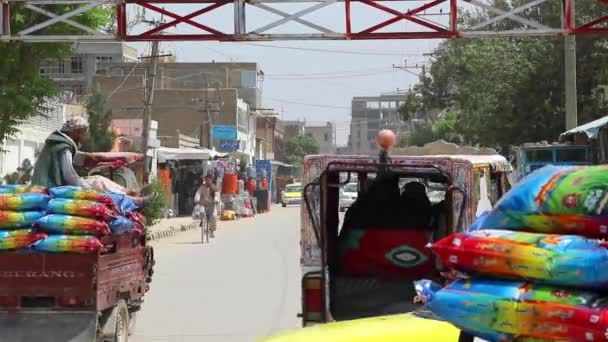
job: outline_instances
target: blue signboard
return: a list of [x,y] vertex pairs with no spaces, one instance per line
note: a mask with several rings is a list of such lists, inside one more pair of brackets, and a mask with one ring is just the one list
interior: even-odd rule
[[269,160],[256,160],[255,167],[256,165],[257,179],[259,181],[261,181],[264,176],[265,176],[268,181],[269,185],[269,190],[271,194],[272,192],[272,168]]
[[221,150],[228,151],[238,151],[240,147],[240,141],[238,140],[220,140],[219,146]]
[[237,139],[237,130],[236,126],[226,125],[213,125],[212,128],[212,136],[214,139],[235,140]]

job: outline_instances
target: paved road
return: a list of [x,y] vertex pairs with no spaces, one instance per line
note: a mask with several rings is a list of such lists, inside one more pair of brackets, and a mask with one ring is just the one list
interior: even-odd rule
[[158,242],[155,248],[157,263],[155,276],[142,311],[137,318],[136,334],[130,341],[141,342],[169,341],[174,342],[249,342],[278,331],[296,328],[301,323],[295,315],[299,312],[300,302],[299,232],[299,209],[295,207],[282,208],[275,205],[270,213],[259,215],[253,218],[221,223],[220,230],[210,244],[200,245],[200,230],[177,234],[174,238]]

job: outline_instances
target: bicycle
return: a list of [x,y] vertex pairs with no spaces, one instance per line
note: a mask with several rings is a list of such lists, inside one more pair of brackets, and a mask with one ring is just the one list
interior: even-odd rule
[[201,217],[201,221],[199,225],[201,228],[201,244],[205,244],[205,239],[207,243],[209,243],[209,221],[207,218],[206,214],[202,214]]

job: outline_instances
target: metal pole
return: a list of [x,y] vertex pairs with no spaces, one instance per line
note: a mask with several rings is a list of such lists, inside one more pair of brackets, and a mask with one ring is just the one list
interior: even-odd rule
[[[147,154],[149,141],[152,111],[152,106],[154,98],[154,93],[157,69],[158,64],[159,42],[157,41],[152,43],[152,53],[151,51],[152,58],[149,69],[149,74],[146,79],[147,83],[146,88],[146,99],[144,111],[142,133],[142,151],[147,161],[148,157]],[[146,162],[144,174],[144,180],[146,183],[149,178],[149,173],[150,171]]]
[[[566,110],[565,127],[567,131],[578,126],[577,111],[577,96],[576,73],[576,38],[574,34],[569,34],[564,37],[565,69],[565,104]],[[575,15],[575,6],[574,1],[570,1],[567,5],[570,5],[569,10],[565,11],[565,19],[567,28],[571,26]]]
[[565,90],[566,112],[566,118],[565,122],[566,130],[572,129],[578,126],[577,111],[577,101],[576,68],[576,39],[574,35],[567,35],[564,37],[565,43]]

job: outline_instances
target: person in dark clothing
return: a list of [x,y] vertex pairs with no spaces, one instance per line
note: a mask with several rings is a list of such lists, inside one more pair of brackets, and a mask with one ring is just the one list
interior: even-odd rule
[[45,141],[45,144],[35,163],[32,184],[48,187],[71,185],[79,186],[85,188],[90,188],[76,172],[73,167],[73,160],[78,148],[78,144],[83,143],[87,136],[88,128],[88,124],[84,118],[78,116],[67,121],[63,126],[61,130],[52,132]]
[[145,205],[157,195],[155,194],[143,197],[135,196],[133,192],[106,178],[101,176],[96,176],[85,179],[81,178],[74,169],[73,164],[79,145],[85,142],[88,137],[88,123],[82,116],[76,116],[66,121],[61,130],[52,132],[47,138],[44,146],[36,161],[32,178],[32,184],[47,187],[53,187],[70,185],[105,192],[107,191],[127,195],[136,203],[141,206]]
[[425,185],[419,182],[415,181],[404,184],[401,195],[401,205],[403,209],[402,213],[408,222],[414,226],[428,228],[431,224],[433,213],[432,205],[427,194]]

